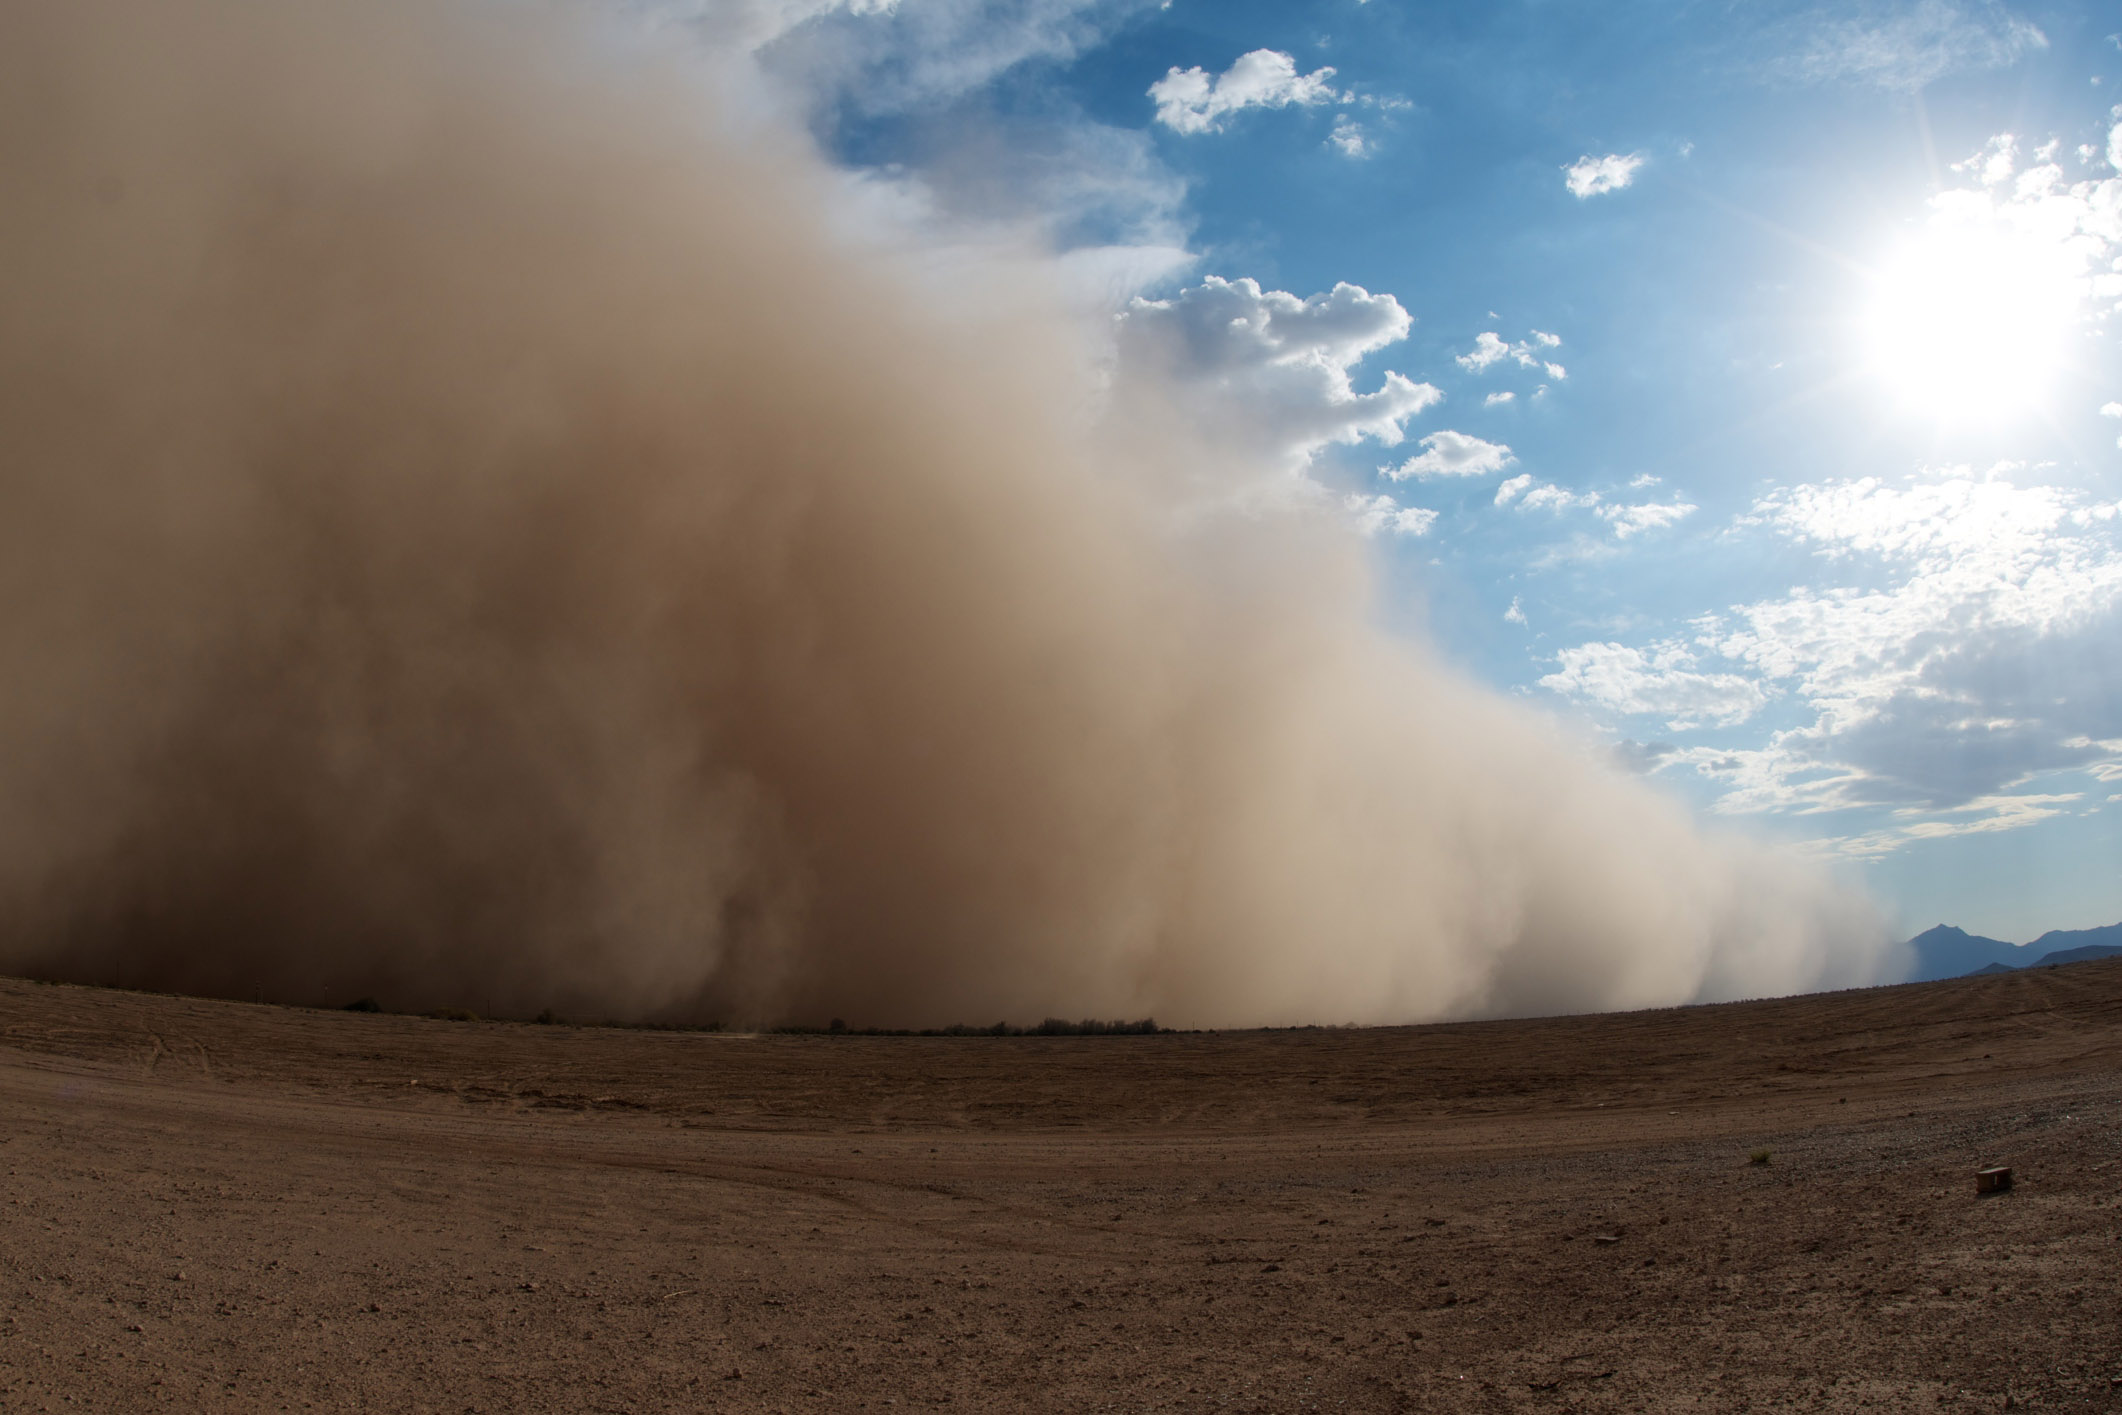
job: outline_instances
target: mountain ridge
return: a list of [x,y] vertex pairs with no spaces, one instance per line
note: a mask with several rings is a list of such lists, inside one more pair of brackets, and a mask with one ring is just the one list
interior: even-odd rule
[[1907,940],[1915,955],[1915,965],[1906,982],[1931,981],[1980,973],[2073,962],[2122,954],[2122,921],[2112,925],[2073,930],[2050,930],[2028,944],[2017,944],[1969,933],[1953,925],[1939,924]]

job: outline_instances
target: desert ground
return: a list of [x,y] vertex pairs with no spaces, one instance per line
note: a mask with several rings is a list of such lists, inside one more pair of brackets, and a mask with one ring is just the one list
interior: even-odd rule
[[[744,1411],[851,1409],[1364,1411],[2122,1408],[2122,959],[1971,980],[1632,1014],[1417,1027],[1040,1038],[707,1034],[340,1013],[0,980],[0,1410]],[[2010,1193],[1977,1196],[1976,1169],[2013,1166]]]

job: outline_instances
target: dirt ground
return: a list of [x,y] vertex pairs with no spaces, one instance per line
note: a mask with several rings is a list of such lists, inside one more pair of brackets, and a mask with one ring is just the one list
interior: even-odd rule
[[[332,1013],[0,980],[0,1410],[752,1411],[923,1407],[1048,1411],[2122,1409],[2122,960],[1953,982],[1638,1014],[1411,1028],[1048,1038],[899,1038],[671,1033]],[[1978,1198],[1975,1170],[2013,1165],[2011,1193]]]

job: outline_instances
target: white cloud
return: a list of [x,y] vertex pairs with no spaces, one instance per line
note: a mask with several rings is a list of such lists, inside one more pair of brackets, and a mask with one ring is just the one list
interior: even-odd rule
[[1553,512],[1600,506],[1602,498],[1597,491],[1575,492],[1550,483],[1539,483],[1529,474],[1519,474],[1500,484],[1493,503],[1499,507],[1515,505],[1523,511],[1545,510]]
[[1661,477],[1646,472],[1638,475],[1627,484],[1632,489],[1641,490],[1650,488],[1661,484]]
[[1388,495],[1367,496],[1352,494],[1346,499],[1345,506],[1355,518],[1358,527],[1365,535],[1374,535],[1382,531],[1413,537],[1425,536],[1438,518],[1438,512],[1426,508],[1402,507]]
[[1483,372],[1508,358],[1524,368],[1543,368],[1556,378],[1566,377],[1559,365],[1543,362],[1536,350],[1558,347],[1561,343],[1560,337],[1535,330],[1531,341],[1505,342],[1496,331],[1484,331],[1477,335],[1473,349],[1455,358],[1460,367],[1470,372]]
[[1115,387],[1126,388],[1129,367],[1159,375],[1154,386],[1188,404],[1204,432],[1237,451],[1301,468],[1321,447],[1369,438],[1391,446],[1401,442],[1405,420],[1441,400],[1440,390],[1387,370],[1374,392],[1356,392],[1350,372],[1366,356],[1405,337],[1412,320],[1394,297],[1345,283],[1306,300],[1288,292],[1263,290],[1255,280],[1212,277],[1165,300],[1133,300],[1117,323],[1120,376]]
[[1685,730],[1705,722],[1729,726],[1750,718],[1769,702],[1770,692],[1756,680],[1734,673],[1698,672],[1695,654],[1678,644],[1657,645],[1649,654],[1621,643],[1585,643],[1558,654],[1558,671],[1539,680],[1542,687],[1624,714],[1667,717],[1671,730]]
[[1395,480],[1441,476],[1482,476],[1501,470],[1516,459],[1508,446],[1451,430],[1440,430],[1421,439],[1422,453],[1396,467],[1381,469],[1382,474]]
[[[2070,805],[2084,799],[2082,793],[1990,795],[1948,808],[1945,812],[1846,837],[1830,837],[1814,847],[1818,853],[1854,860],[1879,859],[1914,841],[2015,830],[2067,813]],[[1918,813],[1905,810],[1896,814],[1912,818]]]
[[1355,160],[1370,155],[1375,148],[1362,125],[1344,115],[1340,115],[1326,141],[1345,156]]
[[1484,400],[1484,407],[1494,407],[1507,404],[1515,400],[1516,394],[1511,391],[1499,391],[1488,394]]
[[1523,610],[1521,597],[1515,595],[1503,616],[1505,621],[1523,626],[1527,626],[1529,622]]
[[1474,349],[1467,354],[1458,356],[1456,360],[1461,367],[1473,371],[1482,371],[1503,359],[1510,353],[1510,347],[1492,330],[1477,335]]
[[1598,514],[1610,523],[1618,539],[1627,539],[1642,532],[1671,525],[1691,514],[1698,509],[1694,504],[1675,502],[1662,504],[1652,503],[1629,505],[1605,505],[1598,508]]
[[1150,86],[1148,94],[1156,103],[1156,120],[1180,134],[1200,134],[1216,131],[1227,117],[1246,108],[1324,104],[1341,97],[1329,84],[1335,70],[1326,66],[1307,75],[1298,73],[1292,55],[1261,48],[1241,55],[1223,75],[1213,77],[1201,68],[1174,68]]
[[1637,171],[1646,160],[1641,153],[1628,154],[1611,154],[1601,157],[1586,155],[1563,168],[1567,189],[1580,200],[1626,188],[1631,184]]
[[1970,177],[1984,185],[1998,185],[2012,178],[2017,162],[2017,139],[2012,133],[1994,135],[1975,155],[1949,165],[1951,171]]
[[1602,497],[1596,492],[1575,492],[1550,483],[1536,486],[1524,492],[1516,504],[1523,510],[1547,510],[1557,512],[1565,510],[1598,506]]
[[1900,808],[1925,816],[2001,795],[2040,772],[2122,763],[2122,543],[2122,508],[2061,487],[2017,485],[2003,476],[1956,472],[1898,487],[1874,479],[1793,487],[1761,497],[1734,529],[1763,531],[1813,551],[1826,569],[1821,583],[1699,619],[1689,631],[1642,647],[1628,693],[1614,686],[1611,645],[1596,645],[1606,677],[1565,669],[1544,685],[1615,711],[1659,711],[1660,698],[1700,690],[1699,677],[1734,678],[1803,703],[1811,721],[1774,733],[1762,747],[1731,751],[1704,748],[1685,759],[1727,788],[1721,809],[1813,812],[1858,807]]

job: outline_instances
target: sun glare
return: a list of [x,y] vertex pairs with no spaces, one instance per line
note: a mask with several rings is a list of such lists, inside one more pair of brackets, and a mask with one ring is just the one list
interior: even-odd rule
[[1862,325],[1868,367],[1905,409],[1947,423],[1994,421],[2025,411],[2043,401],[2058,375],[2078,315],[2079,288],[2065,250],[1993,223],[1934,225],[1899,249],[1877,270]]

